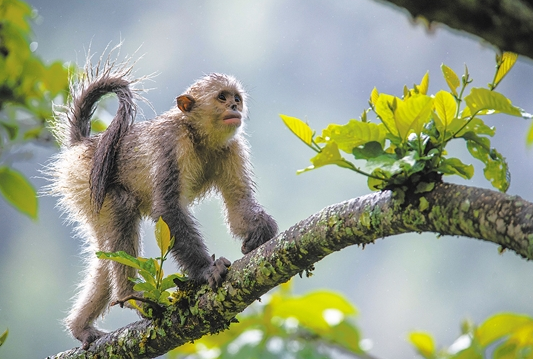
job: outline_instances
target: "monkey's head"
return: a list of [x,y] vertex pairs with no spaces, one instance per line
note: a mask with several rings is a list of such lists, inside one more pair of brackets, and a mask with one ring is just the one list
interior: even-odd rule
[[241,83],[231,76],[222,74],[212,73],[200,79],[187,89],[184,94],[177,97],[177,106],[189,121],[190,124],[195,127],[199,134],[204,137],[213,145],[222,145],[228,142],[239,130],[242,126],[243,121],[247,114],[246,99],[246,94]]

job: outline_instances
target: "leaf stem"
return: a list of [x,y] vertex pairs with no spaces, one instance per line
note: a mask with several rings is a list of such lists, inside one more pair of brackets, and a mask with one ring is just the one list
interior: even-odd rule
[[489,85],[488,83],[488,87],[492,92],[496,88],[498,84],[496,84],[496,79],[500,68],[503,64],[502,58],[499,58],[496,65],[496,69],[493,80]]
[[306,145],[312,149],[316,152],[318,153],[322,152],[322,150],[320,146],[313,140],[315,139],[311,139],[312,143],[315,147],[313,147],[313,146],[306,143]]
[[[374,112],[376,116],[381,122],[385,127],[387,131],[393,135],[392,131],[390,129],[387,125],[385,121],[383,121],[381,117],[377,114],[378,113],[374,111]],[[374,110],[374,107],[372,107],[372,110]]]
[[455,138],[457,138],[457,134],[461,132],[475,117],[481,110],[479,110],[472,114],[467,122],[456,132],[451,137],[444,141],[446,142],[446,143]]
[[472,82],[469,77],[468,69],[466,68],[464,76],[463,74],[462,83],[462,87],[459,94],[456,98],[457,106],[455,117],[457,118],[459,115],[461,107],[461,104],[463,100],[463,94],[468,84]]

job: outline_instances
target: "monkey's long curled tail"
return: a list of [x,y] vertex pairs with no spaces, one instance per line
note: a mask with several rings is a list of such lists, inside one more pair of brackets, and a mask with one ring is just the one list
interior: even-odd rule
[[119,105],[116,115],[105,132],[100,137],[96,144],[90,176],[91,203],[96,214],[101,210],[106,194],[110,178],[115,166],[116,158],[121,139],[131,126],[135,118],[136,108],[134,101],[135,96],[130,85],[138,81],[131,77],[132,67],[127,61],[117,65],[108,58],[101,66],[101,59],[94,68],[88,60],[84,73],[78,77],[78,81],[74,80],[71,85],[71,99],[64,112],[58,115],[59,120],[54,131],[60,143],[68,147],[74,146],[82,142],[90,136],[91,125],[91,118],[100,99],[108,93],[114,93],[118,96]]

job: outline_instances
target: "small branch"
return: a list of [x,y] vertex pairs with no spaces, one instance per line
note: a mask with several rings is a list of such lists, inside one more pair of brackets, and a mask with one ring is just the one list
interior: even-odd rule
[[197,339],[208,333],[215,333],[227,328],[234,317],[270,289],[288,280],[328,255],[351,245],[365,245],[378,239],[402,233],[417,232],[433,232],[442,235],[460,235],[492,242],[512,251],[527,259],[533,259],[533,204],[515,196],[511,196],[490,190],[450,184],[437,184],[432,192],[421,194],[406,194],[407,204],[396,200],[392,191],[377,192],[330,206],[298,223],[234,263],[221,287],[214,292],[206,286],[181,293],[176,299],[176,304],[167,309],[156,323],[146,319],[131,324],[101,338],[92,344],[87,352],[77,348],[49,358],[152,358],[163,354],[176,347]]
[[148,304],[153,307],[153,306],[160,307],[157,303],[149,299],[144,298],[133,295],[131,295],[127,297],[122,299],[111,302],[110,305],[111,306],[119,305],[122,309],[124,306],[124,304],[130,300],[133,300],[143,302]]

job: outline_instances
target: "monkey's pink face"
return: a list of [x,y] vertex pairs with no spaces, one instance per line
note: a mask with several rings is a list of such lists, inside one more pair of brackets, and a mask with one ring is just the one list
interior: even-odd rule
[[242,117],[243,103],[242,96],[238,93],[226,90],[222,90],[217,96],[217,101],[225,108],[221,118],[224,125],[234,127],[239,127],[242,122]]

